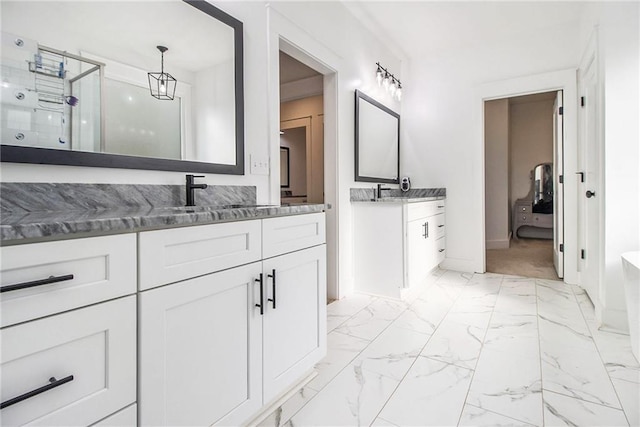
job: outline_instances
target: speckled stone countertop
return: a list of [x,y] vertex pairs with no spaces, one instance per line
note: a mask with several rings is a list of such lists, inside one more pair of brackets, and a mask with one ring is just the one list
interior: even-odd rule
[[382,197],[376,198],[376,188],[350,188],[350,198],[351,202],[364,202],[387,203],[411,203],[446,199],[446,188],[437,188],[411,189],[407,192],[403,192],[398,189],[389,189],[383,191]]
[[[182,194],[177,186],[146,186],[71,184],[32,184],[20,186],[3,183],[0,189],[2,208],[0,219],[0,243],[4,246],[26,243],[132,232],[186,226],[319,212],[326,210],[330,206],[322,204],[296,204],[276,206],[255,205],[255,187],[239,187],[234,190],[228,186],[223,189],[212,186],[208,191],[216,196],[200,194],[199,206],[185,208]],[[118,207],[119,198],[126,196],[126,207]],[[44,210],[48,202],[49,210]]]

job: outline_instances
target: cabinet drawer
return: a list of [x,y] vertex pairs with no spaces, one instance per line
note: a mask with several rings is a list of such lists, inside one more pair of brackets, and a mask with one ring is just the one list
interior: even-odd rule
[[531,212],[531,203],[524,205],[517,205],[516,208],[516,212],[519,214],[530,214]]
[[520,213],[522,212],[517,212],[517,223],[518,221],[519,225],[524,225],[529,224],[533,221],[532,220],[531,214],[526,213],[526,214]]
[[316,213],[314,214],[309,214],[272,218],[263,220],[263,258],[267,258],[313,246],[325,243],[325,213]]
[[445,232],[445,215],[443,214],[439,214],[430,219],[432,220],[431,221],[435,230],[435,238],[438,239],[444,237],[446,233]]
[[441,213],[444,213],[445,207],[445,200],[437,200],[435,201],[423,202],[411,203],[407,204],[407,221],[411,221]]
[[[119,235],[20,245],[0,248],[1,267],[0,282],[3,288],[0,297],[2,327],[92,304],[136,292],[136,234]],[[45,283],[36,286],[39,281]]]
[[444,237],[440,238],[436,241],[436,249],[437,263],[439,264],[443,261],[444,261],[446,254],[446,248],[445,244],[446,242]]
[[93,425],[92,427],[136,427],[137,423],[137,405],[133,404],[125,408]]
[[[0,395],[4,406],[14,399],[21,401],[2,408],[2,424],[8,426],[28,424],[35,425],[87,425],[96,422],[136,401],[136,296],[129,296],[124,298],[72,311],[6,328],[0,331],[2,346],[0,361],[1,380]],[[59,385],[23,400],[19,398],[32,391],[55,384]]]
[[244,221],[143,232],[139,236],[139,250],[140,264],[139,289],[143,290],[174,282],[257,261],[261,258],[261,220]]

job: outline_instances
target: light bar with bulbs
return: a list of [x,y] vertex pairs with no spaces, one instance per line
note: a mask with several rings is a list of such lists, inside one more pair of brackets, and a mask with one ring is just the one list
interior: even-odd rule
[[401,101],[402,95],[402,86],[400,80],[398,79],[385,68],[381,66],[378,61],[377,64],[376,79],[379,85],[385,88],[389,92],[391,96],[395,98],[399,101]]

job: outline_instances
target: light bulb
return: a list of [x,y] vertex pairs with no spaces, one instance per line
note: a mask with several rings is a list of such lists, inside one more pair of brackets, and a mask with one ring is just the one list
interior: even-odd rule
[[160,93],[165,94],[166,94],[166,87],[165,82],[164,80],[160,80],[160,85],[159,89]]
[[396,82],[394,81],[393,80],[389,88],[389,91],[392,97],[393,97],[396,92],[397,88],[396,86]]
[[402,90],[401,86],[399,86],[395,94],[398,101],[401,101],[402,95]]
[[383,73],[381,69],[379,67],[376,73],[376,79],[379,86],[382,85],[383,79]]
[[387,74],[385,74],[385,76],[383,80],[382,84],[385,90],[388,90],[389,88],[390,80],[390,76]]

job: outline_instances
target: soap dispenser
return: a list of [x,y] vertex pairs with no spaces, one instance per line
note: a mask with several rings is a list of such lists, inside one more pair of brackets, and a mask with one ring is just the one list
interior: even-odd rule
[[407,192],[409,191],[411,187],[410,178],[408,177],[404,177],[401,179],[400,188],[402,192]]

